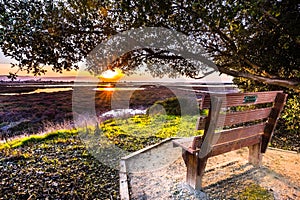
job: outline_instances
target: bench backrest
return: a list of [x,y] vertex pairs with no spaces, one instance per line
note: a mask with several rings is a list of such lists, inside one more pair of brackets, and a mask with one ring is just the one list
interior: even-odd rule
[[199,153],[199,157],[209,156],[210,157],[255,144],[261,143],[261,152],[264,153],[275,129],[276,123],[285,103],[287,95],[280,91],[272,91],[268,92],[235,93],[223,95],[217,94],[206,94],[202,96],[200,107],[202,109],[209,109],[209,113],[207,117],[199,119],[197,129],[204,129],[204,137],[194,137],[192,147],[194,149],[202,149]]

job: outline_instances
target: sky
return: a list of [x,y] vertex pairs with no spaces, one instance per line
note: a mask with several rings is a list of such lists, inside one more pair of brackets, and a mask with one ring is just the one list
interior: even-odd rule
[[[51,67],[47,66],[46,69],[47,71],[45,75],[36,77],[35,79],[38,79],[49,80],[49,79],[45,77],[50,77],[54,80],[63,80],[70,81],[76,79],[73,77],[80,76],[78,75],[83,76],[88,80],[89,75],[90,76],[88,72],[84,72],[84,73],[73,70],[71,71],[63,71],[63,73],[62,74],[52,71]],[[190,81],[194,81],[196,80],[184,77],[174,79],[165,77],[162,79],[157,78],[153,78],[150,74],[135,74],[130,76],[125,76],[120,80],[123,81],[140,81],[142,82],[147,81],[151,82],[152,81],[159,81],[163,82],[164,81],[170,82],[177,81],[175,82],[183,81],[181,82]],[[5,76],[9,74],[9,72],[13,72],[13,73],[17,71],[17,69],[13,68],[11,68],[11,64],[9,63],[17,62],[5,56],[4,56],[0,49],[0,75],[5,75]],[[232,81],[232,77],[222,74],[221,76],[217,73],[215,73],[203,79],[199,80],[196,81],[203,82],[230,82]],[[29,74],[28,75],[26,71],[22,71],[18,72],[19,77],[20,76],[32,76],[33,78],[33,74]]]
[[[4,56],[2,51],[0,49],[0,75],[7,75],[10,73],[8,72],[13,72],[13,73],[17,71],[17,68],[11,68],[11,64],[9,63],[16,63],[16,61]],[[47,67],[47,72],[46,76],[50,77],[65,76],[76,76],[77,74],[77,72],[75,71],[69,71],[71,72],[66,71],[65,70],[63,74],[56,73],[51,70],[51,67]],[[17,75],[24,76],[34,76],[31,74],[27,74],[27,72],[25,71],[21,71],[17,73],[19,74]]]

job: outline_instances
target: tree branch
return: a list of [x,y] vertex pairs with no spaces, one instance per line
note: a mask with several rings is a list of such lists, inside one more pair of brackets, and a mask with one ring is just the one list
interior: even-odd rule
[[229,69],[222,66],[217,66],[219,70],[219,72],[236,77],[241,77],[250,79],[256,81],[262,82],[267,84],[280,86],[292,89],[297,92],[300,92],[300,81],[287,80],[283,80],[279,78],[270,78],[256,75],[244,72],[232,70],[233,69]]

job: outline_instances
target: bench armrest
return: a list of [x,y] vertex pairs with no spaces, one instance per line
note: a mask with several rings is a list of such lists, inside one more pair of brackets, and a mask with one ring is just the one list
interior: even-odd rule
[[187,151],[192,154],[195,154],[200,151],[200,148],[195,148],[194,150],[193,146],[195,138],[197,138],[197,140],[201,141],[201,136],[197,136],[195,137],[182,138],[171,141],[173,142],[173,147],[180,147],[186,151]]

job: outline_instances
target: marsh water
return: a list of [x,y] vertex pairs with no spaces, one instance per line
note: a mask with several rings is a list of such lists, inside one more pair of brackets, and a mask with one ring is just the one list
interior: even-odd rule
[[236,87],[230,83],[226,84],[213,83],[209,84],[195,83],[148,82],[108,83],[78,83],[36,82],[32,83],[0,82],[0,136],[4,130],[10,137],[15,135],[30,134],[36,133],[44,130],[45,124],[49,123],[54,124],[60,124],[66,122],[72,122],[76,108],[74,111],[74,102],[79,102],[78,107],[79,111],[93,107],[98,117],[103,118],[130,116],[137,114],[144,114],[146,109],[155,103],[153,102],[164,100],[171,97],[186,97],[190,94],[197,98],[197,94],[203,92],[237,92]]
[[127,82],[119,83],[64,83],[55,83],[57,82],[49,83],[26,83],[2,82],[0,85],[0,96],[6,96],[23,95],[39,93],[48,93],[68,91],[73,90],[74,87],[85,87],[89,89],[97,92],[114,91],[127,91],[144,90],[144,86],[148,86],[150,85],[154,87],[163,86],[172,89],[176,89],[194,92],[199,92],[203,91],[208,92],[218,92],[222,93],[235,92],[237,91],[237,87],[231,83],[209,83],[183,82],[133,82],[125,83]]

